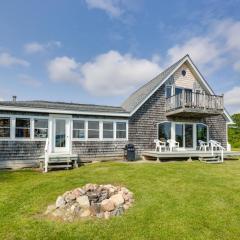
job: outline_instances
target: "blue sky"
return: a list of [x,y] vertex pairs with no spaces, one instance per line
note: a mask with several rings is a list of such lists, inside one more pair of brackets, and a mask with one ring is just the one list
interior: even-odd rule
[[184,55],[188,52],[217,94],[225,93],[225,101],[231,113],[240,111],[240,0],[223,1],[219,0],[208,0],[204,1],[182,0],[155,1],[139,0],[57,0],[39,1],[35,0],[15,1],[2,0],[0,4],[0,100],[9,100],[12,95],[17,95],[19,100],[47,100],[114,105],[119,105],[130,93],[153,77],[166,67]]

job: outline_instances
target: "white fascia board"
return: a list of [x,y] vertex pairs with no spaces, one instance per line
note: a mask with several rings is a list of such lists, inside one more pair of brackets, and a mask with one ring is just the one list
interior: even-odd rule
[[146,101],[158,90],[156,89],[158,89],[163,85],[176,70],[177,69],[188,59],[187,57],[189,56],[186,56],[172,71],[168,76],[167,74],[167,78],[166,76],[163,81],[152,91],[151,92],[136,108],[130,113],[131,117]]
[[0,106],[0,110],[11,111],[31,112],[45,113],[56,114],[68,114],[73,115],[71,114],[82,115],[86,115],[105,116],[128,117],[131,115],[128,113],[114,113],[98,112],[94,112],[76,111],[62,110],[54,109],[50,109],[32,108],[24,107],[6,106]]

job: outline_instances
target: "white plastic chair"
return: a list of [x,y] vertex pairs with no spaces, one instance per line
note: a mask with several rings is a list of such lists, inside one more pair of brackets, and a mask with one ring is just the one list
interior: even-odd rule
[[223,150],[221,149],[226,150],[220,145],[222,144],[215,140],[210,140],[209,143],[211,149],[212,151],[216,150],[214,151],[221,150]]
[[179,148],[179,142],[176,141],[172,139],[168,139],[170,140],[167,140],[168,145],[169,143],[169,148],[171,152],[175,149],[176,150],[180,149]]
[[203,150],[206,152],[209,148],[209,143],[202,141],[203,140],[198,140],[200,146],[199,147],[200,151],[204,151]]
[[156,151],[161,152],[163,151],[161,150],[165,150],[166,152],[166,143],[157,139],[155,139],[154,142],[156,144],[155,151],[158,152]]

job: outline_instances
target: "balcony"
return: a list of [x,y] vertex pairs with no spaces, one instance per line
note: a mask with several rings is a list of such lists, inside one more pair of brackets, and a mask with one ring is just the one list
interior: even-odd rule
[[187,117],[204,117],[209,116],[220,115],[222,114],[224,110],[223,95],[219,96],[213,95],[209,95],[200,93],[196,93],[187,91],[183,91],[182,93],[166,98],[166,116]]

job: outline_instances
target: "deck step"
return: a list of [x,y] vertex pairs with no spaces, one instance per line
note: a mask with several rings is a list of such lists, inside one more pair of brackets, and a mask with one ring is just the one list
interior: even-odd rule
[[72,168],[72,165],[48,165],[48,169],[59,169]]

